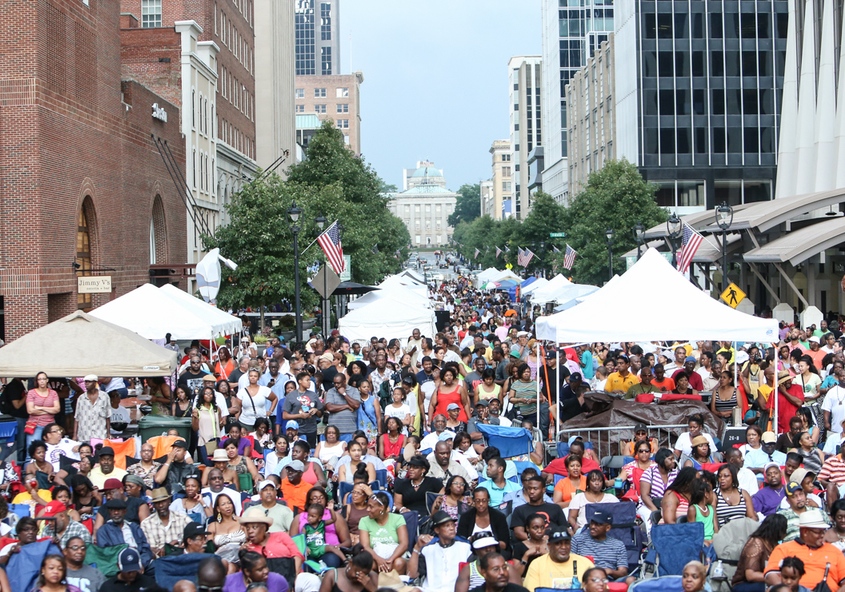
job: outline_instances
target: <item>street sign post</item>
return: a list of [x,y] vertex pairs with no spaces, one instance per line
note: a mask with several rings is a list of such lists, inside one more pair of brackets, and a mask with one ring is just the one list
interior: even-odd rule
[[340,277],[327,265],[323,265],[313,279],[311,284],[314,288],[322,297],[323,323],[322,331],[324,335],[328,335],[330,331],[331,315],[331,295],[341,283]]
[[740,302],[746,298],[746,294],[735,284],[731,283],[723,292],[720,297],[724,302],[733,308],[736,309]]

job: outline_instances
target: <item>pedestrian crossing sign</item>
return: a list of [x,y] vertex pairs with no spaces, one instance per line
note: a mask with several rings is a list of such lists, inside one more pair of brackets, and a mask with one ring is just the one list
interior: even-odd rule
[[746,298],[746,294],[734,283],[730,283],[728,287],[723,292],[720,297],[727,305],[735,309],[742,300]]

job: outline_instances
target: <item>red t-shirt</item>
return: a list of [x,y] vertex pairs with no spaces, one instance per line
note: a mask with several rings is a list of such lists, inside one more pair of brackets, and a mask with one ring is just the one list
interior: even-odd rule
[[[552,461],[543,469],[543,472],[556,475],[568,476],[568,470],[566,464],[568,458],[568,454],[564,459],[559,458]],[[582,475],[585,475],[592,470],[601,470],[599,463],[588,457],[582,457]]]
[[[697,372],[693,372],[688,376],[689,382],[691,388],[697,391],[703,391],[703,384],[701,376]],[[674,371],[672,378],[676,385],[678,381],[678,377],[681,373],[685,373],[685,369],[678,369],[675,373]]]
[[[778,387],[778,433],[785,433],[789,431],[789,422],[795,415],[800,405],[796,406],[783,395]],[[789,394],[798,398],[803,404],[804,398],[803,388],[799,385],[792,384],[788,390]]]

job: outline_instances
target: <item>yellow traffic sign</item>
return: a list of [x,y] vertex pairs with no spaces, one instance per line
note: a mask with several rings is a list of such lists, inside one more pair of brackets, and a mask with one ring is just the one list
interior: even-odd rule
[[746,294],[734,283],[730,283],[728,287],[724,291],[720,297],[724,302],[733,308],[736,308],[742,300],[746,298]]

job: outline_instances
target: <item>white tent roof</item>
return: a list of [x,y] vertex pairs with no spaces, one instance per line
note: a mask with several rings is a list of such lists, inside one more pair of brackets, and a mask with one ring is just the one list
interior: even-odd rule
[[425,284],[421,284],[409,277],[405,276],[393,275],[384,279],[382,283],[377,286],[382,290],[387,290],[398,287],[415,293],[427,299],[428,297],[428,289]]
[[0,349],[0,377],[31,377],[44,370],[49,376],[69,376],[76,377],[92,374],[111,377],[162,376],[171,374],[176,365],[176,353],[158,345],[126,329],[96,318],[78,310],[65,317],[38,329],[14,341]]
[[493,277],[502,272],[492,267],[484,270],[477,275],[476,278],[478,285],[491,281]]
[[562,275],[559,274],[554,277],[544,286],[535,290],[532,294],[532,304],[543,304],[561,299],[569,299],[563,291],[567,286],[571,286],[573,284]]
[[545,278],[538,278],[527,286],[521,289],[521,294],[523,297],[547,285],[550,281]]
[[386,299],[396,300],[422,308],[431,308],[431,303],[427,296],[422,296],[417,292],[401,286],[386,286],[388,287],[370,292],[350,302],[346,307],[350,310],[356,310]]
[[423,335],[432,336],[436,333],[435,322],[435,314],[433,309],[419,306],[391,298],[384,299],[350,312],[339,320],[339,327],[340,333],[351,341],[368,341],[373,336],[389,338],[398,338],[404,342],[411,334],[414,328],[419,328]]
[[399,277],[407,277],[414,281],[418,284],[425,284],[425,278],[413,269],[407,268],[398,274]]
[[497,282],[505,280],[513,280],[518,282],[522,282],[524,278],[522,278],[510,270],[507,269],[499,272],[487,281],[492,281]]
[[[654,249],[650,249],[627,272],[573,308],[554,315],[539,317],[536,323],[537,338],[558,342],[587,343],[599,341],[647,341],[681,339],[689,341],[704,340],[718,340],[772,342],[778,339],[777,320],[759,318],[737,311],[714,299],[694,286]],[[621,305],[630,312],[621,323],[619,317],[608,313]],[[656,291],[645,286],[657,286]]]
[[166,334],[171,333],[173,339],[207,339],[225,333],[222,324],[211,320],[211,314],[203,314],[186,306],[151,284],[145,284],[132,291],[93,310],[90,315],[128,329],[148,339],[163,339]]
[[158,289],[178,301],[178,302],[202,315],[214,323],[214,330],[216,335],[230,335],[242,331],[242,322],[239,318],[224,311],[193,296],[171,284],[166,284]]

